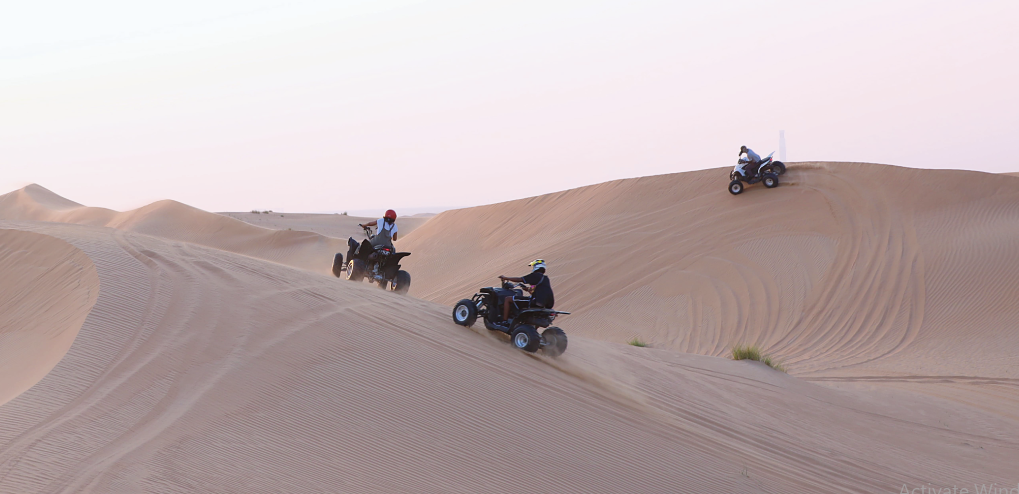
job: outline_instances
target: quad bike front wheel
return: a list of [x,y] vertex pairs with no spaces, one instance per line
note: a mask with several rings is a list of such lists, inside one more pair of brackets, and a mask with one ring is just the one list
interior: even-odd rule
[[779,185],[779,181],[778,176],[774,173],[765,173],[762,177],[762,181],[767,188],[774,188]]
[[471,299],[462,299],[453,307],[453,319],[455,323],[462,326],[471,327],[476,322],[478,315],[478,311],[477,307]]
[[534,326],[524,324],[517,327],[511,334],[511,341],[516,348],[532,353],[538,350],[541,345],[541,337]]
[[541,335],[541,349],[547,356],[556,357],[564,353],[567,347],[567,337],[564,331],[558,327],[552,326],[543,331]]
[[735,179],[731,181],[728,187],[729,192],[734,195],[738,195],[743,191],[744,187],[743,182],[739,179]]
[[399,270],[391,283],[391,290],[399,294],[407,294],[411,284],[411,277],[409,273],[403,270]]
[[364,278],[367,267],[364,261],[358,259],[354,259],[349,261],[347,266],[346,277],[347,280],[360,282]]

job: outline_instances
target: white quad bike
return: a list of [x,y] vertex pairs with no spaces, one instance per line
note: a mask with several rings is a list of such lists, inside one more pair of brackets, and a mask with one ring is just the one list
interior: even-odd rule
[[730,183],[728,189],[731,194],[736,195],[744,191],[744,181],[747,185],[763,182],[766,188],[776,188],[779,184],[778,176],[784,174],[786,170],[784,163],[773,159],[774,151],[754,166],[751,166],[750,162],[742,156],[730,174]]

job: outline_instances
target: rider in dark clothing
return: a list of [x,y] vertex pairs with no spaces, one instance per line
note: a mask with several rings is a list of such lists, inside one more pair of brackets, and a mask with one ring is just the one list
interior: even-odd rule
[[534,307],[551,309],[554,305],[554,297],[549,278],[545,273],[546,269],[544,260],[537,259],[528,264],[532,269],[531,273],[523,277],[514,278],[500,275],[500,280],[521,283],[531,286],[522,288],[532,293],[531,297],[506,297],[504,304],[503,323],[508,324],[511,304],[516,303],[517,307],[523,309]]

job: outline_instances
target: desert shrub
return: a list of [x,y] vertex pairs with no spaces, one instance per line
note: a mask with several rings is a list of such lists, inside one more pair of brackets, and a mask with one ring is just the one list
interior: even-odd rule
[[649,345],[648,343],[643,341],[638,337],[635,337],[630,340],[627,343],[632,346],[641,347],[648,347]]
[[730,357],[734,360],[753,360],[761,362],[770,367],[782,372],[786,372],[786,368],[781,362],[769,355],[763,353],[757,345],[742,345],[738,344],[733,346]]

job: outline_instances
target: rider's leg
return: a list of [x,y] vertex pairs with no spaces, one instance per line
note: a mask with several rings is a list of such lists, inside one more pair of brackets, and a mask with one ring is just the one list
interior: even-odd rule
[[509,318],[511,304],[513,304],[513,296],[506,296],[505,299],[504,304],[503,317],[502,321],[508,322]]
[[345,259],[348,263],[354,256],[356,252],[359,245],[352,237],[348,241],[348,247],[347,256]]

